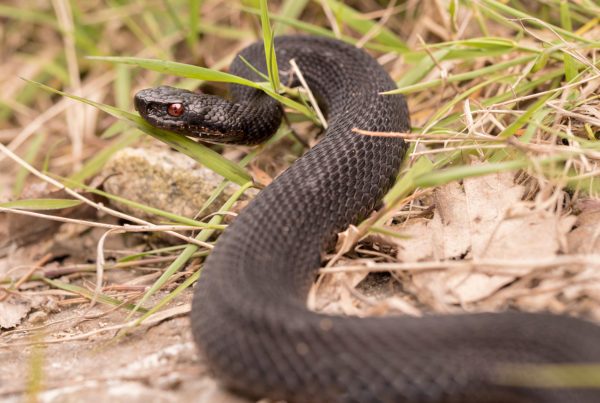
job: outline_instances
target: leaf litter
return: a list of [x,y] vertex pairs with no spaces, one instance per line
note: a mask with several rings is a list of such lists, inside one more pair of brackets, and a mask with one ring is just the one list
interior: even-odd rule
[[[464,179],[461,183],[453,182],[435,189],[431,198],[434,209],[431,219],[418,216],[387,227],[404,238],[381,235],[366,237],[366,245],[386,245],[396,251],[385,256],[385,263],[380,259],[340,260],[338,272],[328,274],[318,283],[319,291],[310,306],[326,312],[363,316],[398,312],[415,315],[434,312],[449,313],[467,310],[494,311],[517,309],[528,311],[548,310],[559,313],[575,310],[575,313],[600,318],[597,306],[590,312],[590,306],[575,308],[575,301],[595,295],[600,291],[599,262],[565,253],[588,251],[590,238],[599,238],[600,209],[588,210],[577,217],[571,213],[560,214],[540,202],[522,200],[528,192],[526,185],[515,183],[515,172],[502,172],[484,176]],[[368,274],[374,270],[378,272],[388,270],[393,274],[384,276],[389,284],[384,287],[373,285],[381,281],[381,274],[370,280]],[[365,290],[380,288],[377,296],[365,296]]]

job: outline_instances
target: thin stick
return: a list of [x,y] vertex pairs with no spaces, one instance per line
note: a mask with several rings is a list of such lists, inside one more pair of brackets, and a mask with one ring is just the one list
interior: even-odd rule
[[291,59],[290,64],[294,73],[298,78],[302,86],[305,90],[314,109],[320,121],[325,129],[328,127],[327,122],[318,105],[318,104],[306,82],[295,60],[296,59]]

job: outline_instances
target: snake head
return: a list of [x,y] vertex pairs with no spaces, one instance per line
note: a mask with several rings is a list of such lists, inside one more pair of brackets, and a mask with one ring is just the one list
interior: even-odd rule
[[187,90],[164,86],[140,90],[135,96],[134,101],[135,108],[146,122],[158,128],[186,135],[199,137],[206,140],[218,142],[229,142],[231,138],[237,137],[240,130],[236,125],[236,121],[233,113],[236,108],[236,104],[217,96],[195,93]]

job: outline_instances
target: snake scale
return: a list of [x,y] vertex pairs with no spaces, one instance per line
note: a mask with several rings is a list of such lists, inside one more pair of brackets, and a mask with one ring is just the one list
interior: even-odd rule
[[[282,83],[297,84],[289,72],[292,57],[327,113],[329,126],[322,140],[265,188],[227,227],[206,261],[194,295],[191,317],[194,338],[214,374],[228,387],[249,397],[267,397],[297,402],[600,402],[600,389],[515,386],[503,380],[514,364],[571,364],[600,362],[600,327],[579,319],[546,314],[490,313],[409,317],[358,318],[323,315],[307,310],[306,297],[324,251],[332,246],[338,232],[368,216],[394,182],[407,147],[401,138],[362,136],[351,129],[404,132],[410,129],[408,109],[402,95],[379,95],[397,87],[387,73],[368,53],[342,41],[316,36],[292,35],[275,38],[275,47]],[[142,118],[157,127],[214,141],[254,144],[265,140],[277,130],[283,113],[278,103],[261,91],[247,86],[231,85],[232,101],[163,86],[138,92],[134,103]],[[266,72],[264,46],[260,41],[242,50],[239,54],[259,71]],[[257,82],[264,80],[238,57],[231,63],[230,72]]]

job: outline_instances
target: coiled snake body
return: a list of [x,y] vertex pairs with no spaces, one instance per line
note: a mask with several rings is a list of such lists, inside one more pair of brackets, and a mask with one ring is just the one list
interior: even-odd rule
[[[578,319],[542,314],[474,314],[414,317],[354,318],[322,315],[307,310],[305,300],[324,250],[332,245],[337,232],[369,215],[396,178],[407,145],[400,138],[361,136],[351,129],[403,132],[409,130],[409,114],[403,96],[378,94],[396,88],[393,81],[371,56],[351,45],[329,38],[296,35],[276,38],[275,47],[283,84],[290,80],[289,61],[294,57],[308,84],[326,108],[329,126],[323,139],[267,187],[242,212],[222,234],[206,262],[195,292],[191,317],[194,337],[214,373],[229,387],[250,396],[301,402],[335,402],[542,401],[549,402],[600,401],[599,389],[563,389],[508,386],[503,379],[511,364],[544,363],[570,364],[600,361],[600,328]],[[166,87],[144,90],[136,95],[135,104],[141,115],[154,126],[186,134],[197,135],[215,141],[255,143],[271,136],[280,124],[281,108],[275,101],[257,89],[235,85],[231,87],[234,102]],[[242,51],[241,55],[259,70],[266,72],[263,43],[255,43]],[[263,80],[238,57],[229,68],[232,73],[257,81]]]

